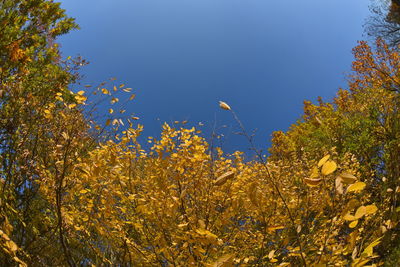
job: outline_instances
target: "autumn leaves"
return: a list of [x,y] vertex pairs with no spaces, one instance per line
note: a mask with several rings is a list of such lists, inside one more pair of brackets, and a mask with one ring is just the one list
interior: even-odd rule
[[227,110],[231,110],[231,107],[226,103],[222,101],[219,101],[219,105],[222,109]]
[[[399,84],[398,77],[399,55],[390,52],[383,43],[378,43],[378,55],[375,59],[371,49],[364,42],[357,48],[354,69],[358,72],[352,78],[349,91],[341,90],[333,103],[320,102],[319,106],[306,102],[304,121],[291,126],[289,131],[274,134],[273,145],[268,161],[259,152],[231,107],[221,100],[218,107],[232,113],[257,158],[245,161],[242,152],[227,154],[221,148],[211,146],[196,128],[164,124],[160,137],[147,137],[148,148],[138,141],[144,127],[135,123],[139,118],[133,115],[126,118],[123,100],[130,101],[137,95],[123,84],[107,87],[103,84],[92,90],[92,94],[99,96],[109,104],[107,119],[97,122],[83,112],[93,107],[88,98],[90,89],[71,91],[67,88],[75,79],[69,71],[76,68],[73,61],[65,68],[59,64],[57,46],[46,43],[49,36],[57,32],[64,32],[76,26],[53,1],[4,1],[0,13],[0,28],[9,35],[0,39],[0,46],[10,58],[1,66],[0,110],[3,127],[1,131],[1,195],[0,266],[49,265],[193,266],[346,266],[359,267],[369,264],[380,264],[376,249],[383,241],[382,236],[398,223],[399,211],[397,206],[398,170],[398,96],[393,93]],[[37,20],[42,23],[43,32],[35,32]],[[31,2],[29,8],[21,10],[26,2]],[[396,84],[393,90],[384,89]]]
[[[329,159],[331,155],[326,155],[319,161],[317,165],[319,167],[314,167],[309,178],[307,177],[303,179],[305,183],[309,186],[313,187],[317,186],[325,179],[320,177],[321,175],[325,177],[333,173],[337,170],[337,165],[335,161]],[[349,192],[354,192],[362,190],[365,186],[365,182],[360,182],[354,183],[358,180],[355,176],[347,172],[344,171],[335,178],[335,182],[337,193],[343,194],[343,185],[350,185],[346,191]]]

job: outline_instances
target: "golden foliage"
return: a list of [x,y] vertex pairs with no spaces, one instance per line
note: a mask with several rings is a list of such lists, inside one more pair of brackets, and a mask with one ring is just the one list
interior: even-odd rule
[[[355,50],[354,74],[351,78],[349,91],[341,90],[333,103],[325,103],[319,98],[319,106],[305,100],[303,121],[293,125],[287,133],[274,132],[270,158],[245,161],[242,152],[227,154],[218,147],[210,146],[198,129],[181,127],[164,124],[159,138],[147,138],[149,149],[138,141],[144,127],[136,123],[139,117],[115,117],[125,113],[123,105],[137,96],[123,85],[113,85],[110,90],[103,84],[93,90],[73,92],[67,88],[75,79],[70,72],[74,65],[63,68],[58,62],[57,46],[46,43],[46,38],[67,32],[74,24],[53,1],[39,0],[28,8],[6,0],[10,8],[21,16],[20,24],[16,24],[9,42],[0,41],[0,47],[9,59],[2,67],[3,80],[0,89],[1,136],[0,209],[0,264],[6,266],[16,265],[69,266],[88,265],[155,266],[363,266],[368,263],[380,265],[378,249],[390,239],[390,230],[398,225],[399,211],[396,202],[399,189],[399,129],[398,125],[399,56],[379,40],[376,53],[363,41]],[[90,94],[102,96],[114,108],[109,108],[103,125],[94,122],[84,109],[92,104],[89,100]],[[34,33],[28,41],[25,22],[38,12],[46,37]],[[231,112],[243,130],[243,126],[229,105],[221,100],[218,106]],[[7,12],[3,19],[13,20]],[[129,96],[116,96],[120,92]],[[33,9],[37,12],[28,16]]]

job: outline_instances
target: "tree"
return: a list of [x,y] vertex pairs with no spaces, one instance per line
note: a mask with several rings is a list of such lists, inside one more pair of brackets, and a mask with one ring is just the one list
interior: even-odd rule
[[[0,134],[1,166],[0,170],[1,184],[1,197],[0,211],[3,231],[0,243],[3,249],[0,259],[1,265],[10,265],[14,262],[42,265],[63,264],[69,253],[64,234],[61,208],[64,191],[63,177],[68,171],[70,162],[82,152],[90,139],[86,120],[80,111],[70,107],[83,102],[84,96],[70,92],[67,87],[76,80],[75,63],[65,62],[60,59],[56,37],[78,27],[72,20],[66,16],[59,3],[45,0],[25,1],[4,0],[0,2],[0,32],[2,37],[0,41],[0,80]],[[51,196],[57,200],[57,206],[51,206],[40,192],[42,184],[48,182],[39,174],[44,167],[50,172],[56,173],[56,183]]]
[[[113,109],[119,101],[115,93],[129,92],[131,101],[136,95],[123,85],[108,90],[104,84],[91,91],[110,100],[110,117],[105,122],[106,129],[92,121],[88,111],[94,107],[87,99],[89,94],[83,90],[70,91],[71,86],[78,78],[79,60],[61,60],[55,38],[78,26],[51,0],[17,1],[0,1],[0,31],[4,37],[0,41],[1,78],[0,99],[0,179],[1,183],[0,206],[0,264],[6,266],[122,265],[135,266],[187,266],[277,265],[281,266],[348,265],[359,266],[380,261],[376,249],[399,220],[396,200],[399,172],[399,118],[398,111],[399,77],[398,73],[399,55],[380,40],[375,52],[363,41],[355,50],[354,75],[350,77],[349,90],[340,90],[333,103],[319,102],[318,106],[306,101],[303,117],[286,132],[276,132],[268,161],[260,154],[257,160],[244,161],[241,151],[226,155],[220,148],[211,148],[198,129],[164,124],[160,138],[147,138],[152,147],[145,149],[138,140],[144,126],[136,123],[136,118],[117,118]],[[235,112],[228,104],[220,102],[224,112],[231,112],[241,128],[243,135],[249,137]]]
[[[353,51],[356,59],[353,63],[353,72],[349,78],[349,90],[340,90],[332,103],[326,103],[319,99],[319,105],[315,105],[310,102],[305,101],[303,120],[299,121],[286,133],[279,132],[274,134],[271,159],[278,160],[290,160],[293,156],[302,158],[304,154],[310,154],[312,158],[317,156],[322,151],[328,152],[330,147],[334,147],[340,158],[351,153],[360,165],[357,171],[363,174],[365,182],[370,185],[366,190],[370,193],[373,201],[389,207],[384,214],[384,218],[395,224],[388,226],[390,228],[397,224],[397,212],[393,212],[397,207],[397,201],[392,191],[399,187],[399,178],[400,171],[398,163],[400,159],[399,112],[399,62],[399,54],[395,49],[391,48],[382,40],[378,38],[375,51],[365,42],[361,42]],[[390,242],[390,237],[387,237],[386,241]],[[392,231],[386,234],[391,235]],[[388,243],[384,244],[389,247]]]
[[389,0],[379,0],[374,2],[371,6],[371,10],[373,14],[368,20],[365,26],[366,33],[370,36],[377,38],[381,38],[387,41],[391,47],[397,48],[400,43],[400,2],[397,0],[387,1]]

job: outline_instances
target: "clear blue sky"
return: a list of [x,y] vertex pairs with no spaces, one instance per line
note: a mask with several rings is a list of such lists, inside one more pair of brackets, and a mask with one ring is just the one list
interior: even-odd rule
[[81,55],[91,63],[83,69],[84,82],[95,84],[113,77],[137,91],[137,97],[128,107],[127,112],[135,113],[145,127],[145,135],[158,136],[163,121],[188,120],[191,126],[203,121],[206,138],[216,118],[217,126],[227,125],[224,147],[227,151],[244,150],[248,147],[242,138],[234,134],[237,129],[229,113],[218,108],[218,100],[226,101],[235,109],[248,131],[257,130],[255,141],[259,147],[265,149],[269,146],[271,133],[276,130],[285,130],[301,116],[303,99],[315,101],[319,95],[328,100],[334,96],[339,86],[346,86],[345,74],[349,72],[352,60],[351,50],[363,36],[363,25],[369,14],[368,7],[369,2],[365,0],[83,0],[63,0],[62,5],[70,16],[75,17],[81,29],[60,38],[64,57]]

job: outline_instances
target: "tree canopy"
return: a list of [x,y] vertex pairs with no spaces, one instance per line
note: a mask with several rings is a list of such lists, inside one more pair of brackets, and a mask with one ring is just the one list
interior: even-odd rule
[[[256,155],[255,160],[244,160],[243,152],[228,154],[206,141],[199,130],[179,124],[164,124],[160,138],[148,137],[149,148],[138,140],[144,127],[137,123],[137,117],[126,116],[117,95],[121,93],[128,102],[136,97],[126,85],[102,84],[95,88],[82,88],[76,92],[70,88],[79,78],[79,67],[86,62],[81,59],[61,58],[56,38],[78,27],[58,4],[50,0],[2,0],[0,4],[0,159],[0,266],[11,266],[221,266],[380,266],[397,245],[396,232],[399,220],[400,134],[400,54],[380,39],[373,50],[367,42],[361,42],[353,50],[355,58],[347,89],[340,89],[333,101],[304,102],[304,115],[286,132],[274,132],[269,158],[262,156],[255,147],[233,108],[220,101],[221,112],[231,112]],[[109,101],[109,119],[95,122],[90,111],[96,106],[87,98],[94,95]]]

